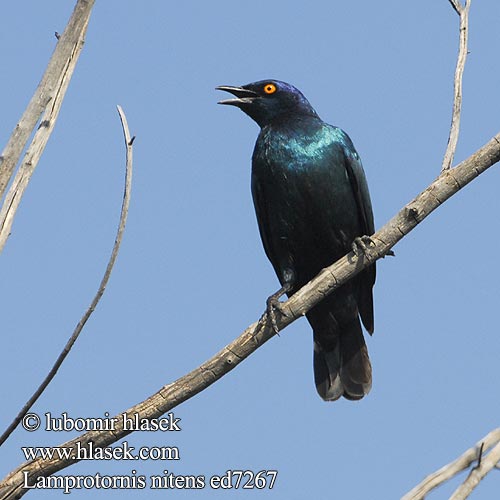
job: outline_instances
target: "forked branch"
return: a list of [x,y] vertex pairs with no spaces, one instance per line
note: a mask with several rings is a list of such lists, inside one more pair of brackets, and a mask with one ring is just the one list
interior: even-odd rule
[[[427,477],[419,484],[404,496],[401,500],[421,500],[434,489],[446,482],[458,474],[475,464],[479,464],[473,467],[468,477],[460,487],[455,491],[450,500],[462,500],[468,497],[474,488],[484,476],[488,472],[500,461],[500,427],[491,432],[474,446],[466,451],[458,458]],[[490,453],[486,455],[486,452],[491,449]]]

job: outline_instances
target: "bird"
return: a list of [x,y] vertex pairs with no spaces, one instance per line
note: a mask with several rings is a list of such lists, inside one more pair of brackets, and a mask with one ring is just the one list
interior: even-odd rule
[[[340,128],[327,124],[322,120],[301,91],[286,82],[270,78],[240,86],[221,85],[215,88],[235,96],[218,103],[238,107],[258,124],[260,130],[252,156],[251,190],[260,234],[265,252],[272,265],[282,287],[266,300],[270,318],[280,306],[279,298],[285,294],[289,297],[318,274],[321,270],[356,248],[366,251],[366,245],[374,231],[374,217],[366,178],[360,158],[349,136]],[[313,330],[313,361],[315,385],[319,396],[326,401],[334,401],[342,397],[351,400],[360,400],[370,391],[372,383],[372,369],[360,322],[371,336],[374,330],[373,290],[376,274],[374,263],[351,280],[335,290],[307,312],[306,317]]]

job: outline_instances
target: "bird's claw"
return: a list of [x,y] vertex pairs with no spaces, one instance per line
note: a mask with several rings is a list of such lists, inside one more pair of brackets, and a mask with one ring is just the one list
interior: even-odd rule
[[293,289],[293,285],[295,281],[295,272],[290,268],[285,268],[283,271],[283,286],[277,291],[267,298],[266,303],[267,320],[270,321],[272,328],[277,335],[279,332],[276,316],[276,309],[282,316],[287,316],[287,314],[283,309],[282,304],[279,299],[282,296],[289,293]]
[[279,334],[279,328],[277,324],[276,313],[276,309],[281,314],[286,315],[282,308],[281,303],[278,298],[274,294],[268,298],[266,302],[267,310],[267,315],[273,329],[276,334]]
[[355,238],[352,244],[352,250],[355,256],[358,257],[362,254],[366,256],[369,252],[369,247],[375,246],[375,244],[371,237],[366,235],[364,235]]

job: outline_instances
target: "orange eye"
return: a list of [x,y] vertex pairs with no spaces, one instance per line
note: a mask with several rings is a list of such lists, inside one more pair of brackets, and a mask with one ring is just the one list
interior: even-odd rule
[[266,94],[271,94],[275,93],[277,89],[275,85],[271,83],[269,83],[265,85],[263,89]]

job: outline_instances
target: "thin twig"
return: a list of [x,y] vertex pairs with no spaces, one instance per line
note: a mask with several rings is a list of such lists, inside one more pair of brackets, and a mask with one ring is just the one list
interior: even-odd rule
[[478,451],[477,462],[477,464],[470,470],[473,470],[479,468],[481,465],[484,451],[484,442],[481,442],[481,444]]
[[479,483],[490,471],[496,467],[500,460],[500,436],[499,441],[496,445],[486,456],[482,456],[479,466],[473,468],[465,480],[455,491],[452,495],[449,500],[464,500],[469,497],[469,496]]
[[447,147],[443,160],[442,167],[442,171],[451,168],[456,150],[459,135],[462,99],[462,82],[464,69],[467,55],[468,29],[468,19],[471,0],[466,0],[465,8],[456,0],[449,0],[460,16],[459,41],[459,51],[455,73],[454,84],[454,97],[451,126]]
[[[500,161],[500,132],[478,151],[453,169],[442,173],[434,182],[394,216],[391,220],[372,236],[373,246],[357,258],[352,252],[324,270],[315,278],[281,305],[286,315],[279,315],[276,319],[280,331],[297,319],[332,292],[378,259],[386,255],[392,247],[446,200],[494,164]],[[230,371],[276,334],[264,315],[259,321],[252,324],[236,339],[196,369],[162,388],[154,395],[123,412],[130,417],[137,415],[139,419],[157,418],[208,387]],[[73,454],[71,458],[59,460],[47,460],[39,459],[25,463],[8,474],[0,483],[0,500],[19,498],[27,491],[25,484],[34,484],[39,477],[46,477],[77,462],[78,458]],[[88,449],[90,441],[95,449],[109,446],[132,432],[124,427],[121,413],[116,418],[117,425],[113,431],[98,431],[88,432],[60,446],[76,450],[77,442],[81,449]]]
[[500,427],[492,431],[474,446],[466,451],[458,458],[427,477],[419,484],[404,496],[401,500],[422,500],[431,491],[444,483],[464,470],[470,467],[478,458],[478,451],[483,445],[483,452],[493,447],[497,447],[500,442]]
[[112,271],[122,240],[127,218],[130,201],[133,165],[133,150],[132,146],[133,140],[130,136],[129,130],[126,118],[121,107],[117,106],[118,112],[121,120],[126,146],[126,169],[124,193],[119,224],[114,244],[110,258],[97,292],[90,305],[82,317],[71,336],[46,377],[35,392],[27,402],[10,425],[0,437],[0,447],[15,429],[32,406],[37,400],[52,380],[78,338],[87,321],[95,309],[104,292]]

